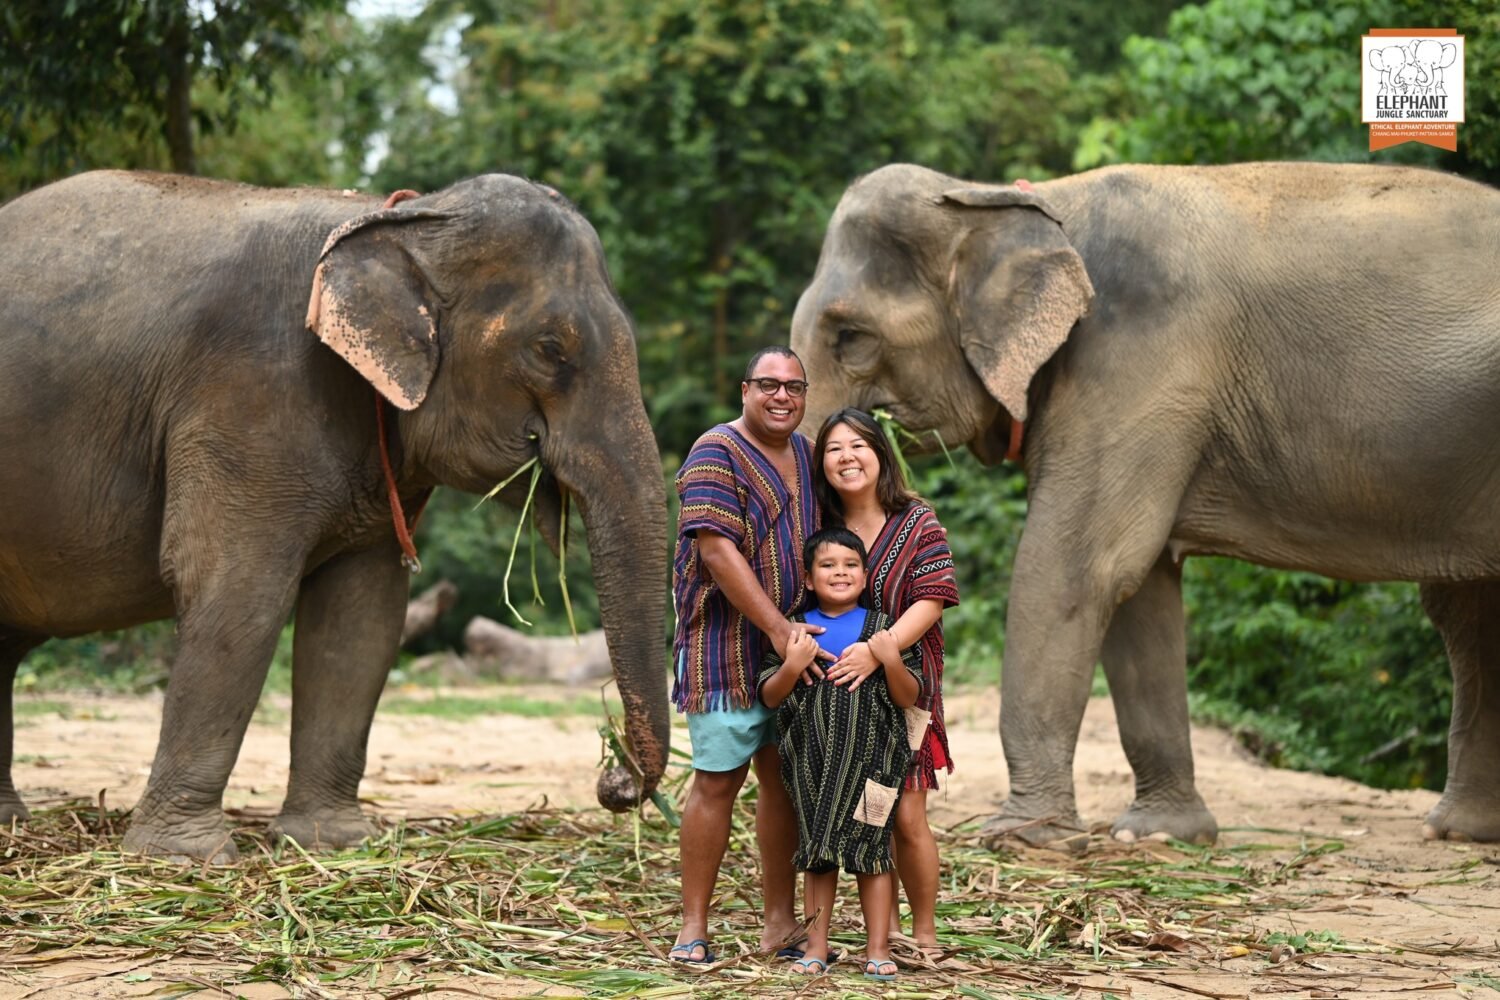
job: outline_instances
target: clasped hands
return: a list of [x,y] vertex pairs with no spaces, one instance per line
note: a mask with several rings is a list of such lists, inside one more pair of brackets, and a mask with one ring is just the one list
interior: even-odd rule
[[[837,685],[848,685],[851,691],[857,690],[864,681],[883,665],[900,662],[900,650],[893,633],[888,629],[883,629],[872,635],[868,641],[860,641],[849,645],[835,658],[819,646],[813,634],[813,627],[795,623],[783,655],[784,665],[789,669],[800,669],[802,682],[809,685],[826,676]],[[820,660],[829,664],[826,668]]]

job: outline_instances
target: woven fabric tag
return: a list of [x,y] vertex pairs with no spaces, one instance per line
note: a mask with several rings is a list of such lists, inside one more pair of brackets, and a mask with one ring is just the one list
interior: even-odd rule
[[904,709],[905,720],[910,750],[914,752],[920,749],[924,741],[931,716],[930,710],[922,709],[915,706],[910,706]]
[[898,788],[882,785],[868,778],[865,783],[864,790],[854,812],[854,820],[874,826],[883,827],[888,820],[897,800]]

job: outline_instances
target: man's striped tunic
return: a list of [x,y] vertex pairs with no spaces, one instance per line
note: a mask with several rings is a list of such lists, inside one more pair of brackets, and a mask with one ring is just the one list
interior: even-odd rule
[[750,707],[755,697],[756,670],[770,643],[725,596],[701,563],[696,533],[709,530],[733,540],[780,614],[788,615],[801,605],[803,594],[802,548],[805,540],[819,527],[819,511],[813,488],[811,444],[802,435],[792,434],[797,481],[790,490],[775,466],[745,436],[728,424],[717,425],[698,439],[685,460],[675,483],[681,502],[673,577],[673,589],[677,620],[674,638],[674,704],[686,713]]

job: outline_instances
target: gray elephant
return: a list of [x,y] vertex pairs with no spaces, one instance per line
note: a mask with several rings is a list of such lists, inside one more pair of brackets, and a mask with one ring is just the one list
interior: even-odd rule
[[1394,87],[1401,84],[1400,74],[1410,61],[1410,49],[1399,44],[1370,49],[1369,60],[1371,66],[1380,73],[1379,95],[1391,93]]
[[660,781],[668,747],[661,590],[637,584],[666,577],[666,511],[658,451],[641,400],[632,323],[614,291],[595,230],[557,191],[518,178],[490,174],[396,204],[320,190],[272,190],[166,175],[103,172],[71,177],[0,207],[0,680],[8,691],[0,719],[0,823],[28,816],[12,781],[11,683],[22,656],[46,640],[175,616],[179,637],[152,774],[123,843],[128,850],[225,861],[236,855],[223,825],[222,796],[282,626],[295,611],[291,767],[286,799],[274,828],[304,844],[349,845],[371,832],[357,799],[370,723],[402,630],[409,575],[402,561],[406,517],[436,484],[482,493],[535,457],[547,471],[538,494],[542,529],[555,542],[565,494],[581,509],[637,773],[601,776],[601,803],[623,809]]
[[[917,166],[887,166],[853,183],[832,216],[814,277],[795,311],[791,342],[808,367],[810,426],[839,406],[886,407],[909,429],[934,432],[994,463],[1018,440],[1029,480],[1029,511],[1016,556],[1006,632],[1001,734],[1012,786],[1002,812],[985,827],[992,842],[1013,829],[1035,843],[1077,836],[1072,758],[1095,662],[1102,658],[1136,785],[1136,800],[1112,827],[1121,840],[1163,833],[1189,841],[1212,841],[1218,830],[1195,785],[1187,712],[1180,565],[1185,555],[1219,555],[1361,581],[1413,579],[1447,645],[1455,681],[1447,788],[1424,827],[1426,836],[1500,840],[1500,295],[1500,192],[1442,173],[1389,167],[1309,164],[1248,164],[1219,167],[1113,167],[1023,188],[967,183]],[[1406,226],[1408,253],[1387,253],[1390,226]]]

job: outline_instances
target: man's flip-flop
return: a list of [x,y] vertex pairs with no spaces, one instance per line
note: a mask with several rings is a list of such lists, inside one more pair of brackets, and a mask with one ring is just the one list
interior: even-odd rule
[[[692,941],[674,945],[669,951],[668,956],[670,960],[683,964],[698,964],[703,965],[712,964],[717,958],[710,949],[708,941],[704,939],[696,939]],[[702,958],[692,958],[693,951],[701,947],[704,953]]]
[[793,945],[789,945],[780,949],[774,953],[774,957],[786,960],[796,960],[804,957],[805,951],[800,947]]
[[[864,966],[864,976],[868,979],[886,981],[891,981],[897,978],[896,972],[897,968],[896,964],[890,959],[877,960],[868,958]],[[892,970],[889,974],[878,971],[887,966]]]
[[820,959],[803,957],[793,963],[792,968],[800,975],[818,976],[827,973],[827,963]]

